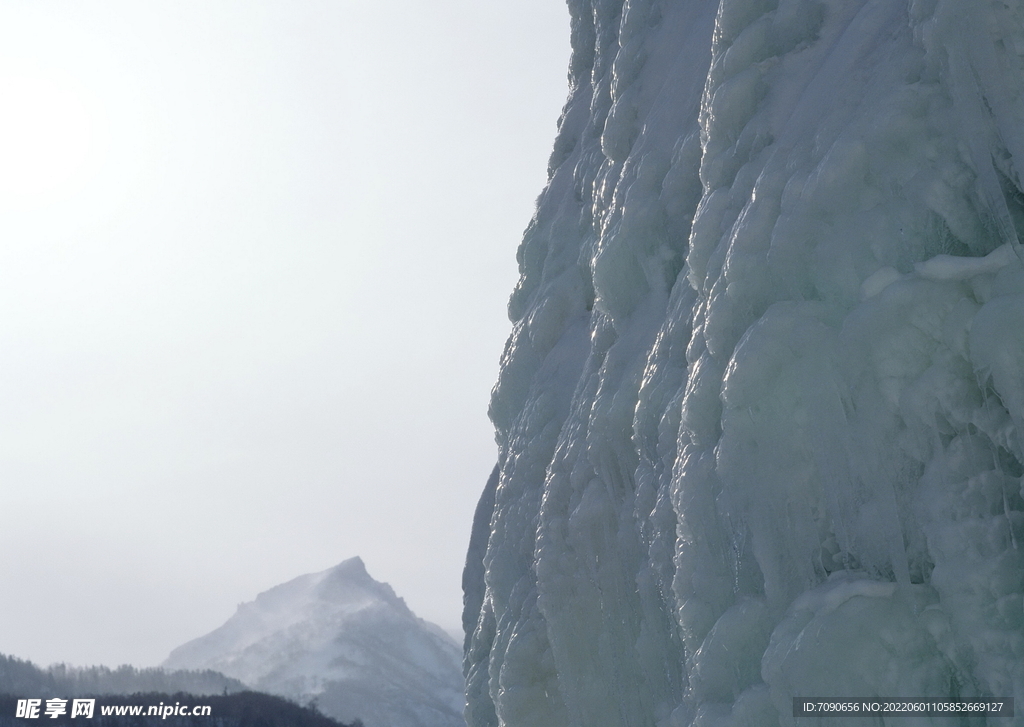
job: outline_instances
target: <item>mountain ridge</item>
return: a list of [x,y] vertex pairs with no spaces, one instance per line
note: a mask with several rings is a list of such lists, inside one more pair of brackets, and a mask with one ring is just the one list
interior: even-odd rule
[[188,664],[218,671],[260,690],[305,702],[315,701],[323,713],[341,720],[361,719],[367,726],[454,727],[464,725],[460,646],[439,627],[418,618],[388,584],[373,580],[360,557],[351,558],[327,570],[296,577],[260,593],[251,601],[241,604],[222,626],[173,650],[162,666],[176,669]]

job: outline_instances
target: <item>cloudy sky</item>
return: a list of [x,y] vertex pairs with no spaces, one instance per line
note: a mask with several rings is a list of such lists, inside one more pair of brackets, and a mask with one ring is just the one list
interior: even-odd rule
[[239,603],[278,583],[361,554],[373,577],[390,583],[418,614],[451,630],[459,629],[461,568],[473,509],[496,454],[485,407],[508,326],[504,305],[516,279],[515,250],[540,189],[566,88],[569,19],[561,0],[215,0],[0,0],[0,582],[0,652],[43,663],[156,665],[175,646],[221,625]]

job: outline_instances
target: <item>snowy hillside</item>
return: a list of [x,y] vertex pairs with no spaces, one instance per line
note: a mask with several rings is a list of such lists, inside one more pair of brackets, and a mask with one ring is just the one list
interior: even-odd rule
[[1024,4],[988,0],[568,0],[572,16],[571,91],[550,162],[550,178],[519,252],[521,278],[508,307],[514,325],[490,408],[500,449],[497,475],[480,502],[466,569],[468,717],[472,727],[629,727],[791,725],[793,697],[1014,698],[1024,707],[1024,269],[1019,238],[1024,232]]
[[366,727],[458,727],[465,724],[462,717],[464,698],[458,645],[439,628],[416,617],[388,585],[371,579],[358,556],[326,571],[302,576],[258,595],[254,601],[240,605],[237,611],[222,627],[173,651],[163,667],[214,669],[259,690],[292,698],[304,704],[315,698],[321,712],[345,722],[360,718]]

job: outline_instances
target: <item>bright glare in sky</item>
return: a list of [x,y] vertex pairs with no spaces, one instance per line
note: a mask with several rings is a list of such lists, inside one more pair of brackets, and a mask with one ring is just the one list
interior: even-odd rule
[[78,88],[64,80],[41,74],[12,75],[0,75],[0,98],[4,99],[4,112],[0,117],[0,193],[9,203],[24,204],[37,203],[52,195],[72,194],[88,182],[102,159],[105,143],[102,126],[95,99],[90,99]]
[[0,28],[0,201],[5,245],[26,248],[41,236],[58,229],[74,235],[109,219],[125,204],[144,167],[147,130],[139,85],[124,57],[114,51],[105,37],[87,24],[78,23],[60,12],[61,5],[38,6],[0,2],[0,9],[8,16]]

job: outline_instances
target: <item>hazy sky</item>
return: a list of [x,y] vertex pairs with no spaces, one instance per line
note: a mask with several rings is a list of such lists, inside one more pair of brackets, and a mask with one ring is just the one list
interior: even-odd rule
[[283,581],[361,555],[373,577],[390,583],[418,614],[452,631],[460,627],[461,571],[473,509],[496,455],[486,408],[508,326],[504,307],[516,277],[515,249],[543,184],[559,111],[567,93],[568,18],[561,0],[159,0],[0,0],[0,652],[47,663],[156,665],[173,647],[218,627],[240,603]]

